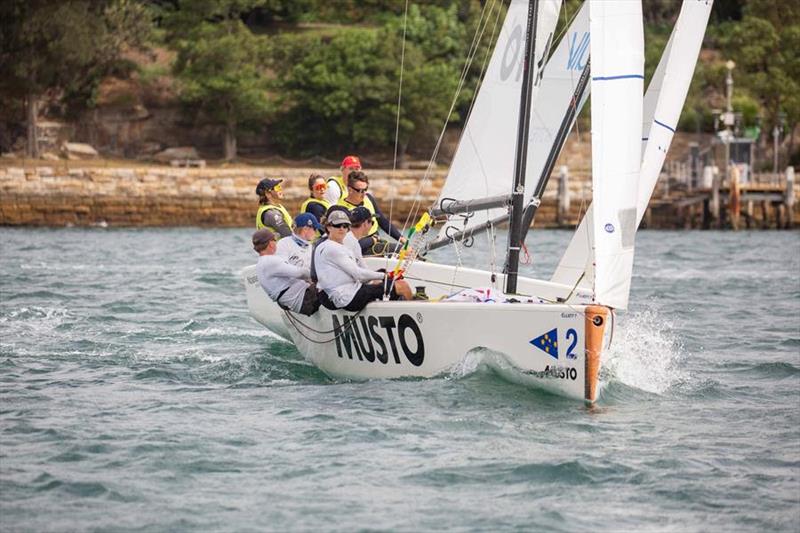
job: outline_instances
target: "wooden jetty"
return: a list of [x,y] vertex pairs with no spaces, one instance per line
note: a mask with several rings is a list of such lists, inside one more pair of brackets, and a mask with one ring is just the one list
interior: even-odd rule
[[644,226],[684,228],[717,229],[789,229],[800,223],[800,214],[797,209],[797,196],[800,191],[795,185],[795,175],[793,167],[789,167],[781,177],[770,174],[756,175],[746,182],[741,182],[738,170],[734,166],[728,179],[723,181],[718,175],[713,175],[711,186],[690,189],[683,184],[668,182],[654,197],[644,218]]

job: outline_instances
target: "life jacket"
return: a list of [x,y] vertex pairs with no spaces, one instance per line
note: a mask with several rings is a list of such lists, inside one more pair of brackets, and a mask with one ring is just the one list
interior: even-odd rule
[[292,228],[293,220],[290,214],[282,205],[265,204],[259,206],[256,217],[256,223],[257,229],[267,228],[277,232],[277,228],[268,227],[263,224],[262,219],[263,213],[271,209],[278,210],[289,228]]
[[346,196],[342,197],[337,204],[347,207],[351,211],[357,207],[363,206],[372,214],[372,225],[367,236],[375,235],[378,232],[380,227],[377,221],[376,212],[374,205],[368,195],[364,195],[363,203],[359,204],[353,204],[346,200]]
[[304,201],[301,205],[300,210],[301,213],[310,212],[306,210],[310,204],[315,203],[319,204],[323,207],[326,212],[330,205],[327,201],[310,197]]
[[326,179],[326,184],[330,184],[331,181],[334,181],[339,186],[340,190],[340,200],[346,196],[346,192],[347,188],[342,176],[331,176]]

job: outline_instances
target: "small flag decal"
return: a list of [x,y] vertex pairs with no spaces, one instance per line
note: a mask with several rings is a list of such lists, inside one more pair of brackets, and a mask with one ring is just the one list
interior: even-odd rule
[[548,332],[541,335],[540,336],[529,341],[532,345],[552,356],[553,358],[558,359],[558,334],[557,329],[553,329]]

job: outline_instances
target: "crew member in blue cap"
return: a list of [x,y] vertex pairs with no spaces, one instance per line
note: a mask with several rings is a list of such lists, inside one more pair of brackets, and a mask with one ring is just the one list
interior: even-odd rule
[[289,236],[282,238],[278,241],[276,253],[281,256],[286,257],[289,263],[305,269],[310,269],[311,263],[311,259],[312,243],[323,229],[314,215],[310,213],[301,213],[295,217],[293,233]]
[[256,193],[259,198],[259,207],[256,218],[256,223],[257,229],[267,228],[280,237],[285,237],[292,234],[292,218],[289,212],[284,208],[280,202],[283,198],[283,193],[281,185],[282,179],[276,179],[264,178],[258,184],[256,188]]

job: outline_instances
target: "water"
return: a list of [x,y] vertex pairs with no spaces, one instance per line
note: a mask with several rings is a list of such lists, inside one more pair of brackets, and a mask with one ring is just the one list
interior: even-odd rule
[[[310,531],[314,530],[781,531],[800,531],[800,233],[643,232],[639,235],[631,311],[619,317],[612,348],[605,358],[601,399],[596,409],[506,382],[472,360],[440,379],[338,384],[305,362],[293,347],[248,317],[237,270],[254,260],[245,230],[0,229],[0,531]],[[548,230],[533,235],[533,263],[526,272],[548,276],[570,234]]]

